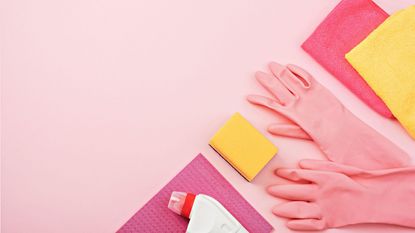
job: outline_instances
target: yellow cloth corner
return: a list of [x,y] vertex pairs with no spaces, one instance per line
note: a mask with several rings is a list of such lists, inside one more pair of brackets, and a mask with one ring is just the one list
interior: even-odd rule
[[252,181],[253,179],[272,158],[277,152],[277,148],[263,135],[256,129],[239,113],[235,113],[218,132],[214,135],[209,144],[227,161],[245,178],[249,181]]
[[392,15],[356,47],[346,54],[346,58],[349,62],[360,74],[378,95],[382,99],[412,137],[415,138],[415,6],[411,6]]

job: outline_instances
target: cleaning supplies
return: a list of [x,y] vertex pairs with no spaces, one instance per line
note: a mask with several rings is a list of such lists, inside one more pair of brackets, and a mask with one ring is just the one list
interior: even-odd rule
[[280,185],[273,185],[268,188],[268,192],[276,197],[289,200],[273,208],[273,213],[281,217],[288,218],[287,226],[293,230],[321,230],[329,228],[361,223],[375,223],[392,224],[415,228],[415,197],[415,167],[411,167],[368,171],[327,161],[311,160],[302,160],[299,164],[301,169],[277,169],[276,173],[279,177],[295,183]]
[[239,113],[235,113],[218,132],[214,135],[209,144],[228,162],[245,178],[251,182],[254,178],[273,157],[277,152],[277,148],[264,136],[256,129]]
[[409,134],[415,139],[415,5],[392,15],[364,40],[347,54],[346,58],[350,63],[360,74],[373,89],[383,100]]
[[173,192],[167,207],[178,214],[190,219],[186,232],[191,233],[207,232],[212,233],[249,233],[217,200],[207,195],[201,194],[195,195],[191,193],[177,192]]
[[[259,71],[256,75],[258,82],[269,92],[275,97],[275,99],[254,95],[248,96],[248,101],[254,104],[262,106],[281,114],[290,119],[297,124],[314,140],[329,159],[336,162],[353,166],[365,169],[378,169],[407,166],[410,157],[402,150],[386,138],[360,120],[342,105],[336,97],[328,90],[317,82],[308,72],[297,66],[293,65],[283,66],[274,62],[269,65],[272,74],[267,74]],[[274,131],[279,127],[274,125],[271,129]],[[284,133],[288,128],[284,128]]]
[[383,102],[362,78],[345,59],[344,55],[359,43],[387,18],[388,14],[384,11],[371,0],[342,0],[330,13],[302,45],[302,48],[308,53],[329,72],[369,106],[381,115],[391,118],[393,117],[391,112]]
[[[188,225],[188,220],[171,212],[166,206],[169,201],[172,192],[176,190],[184,190],[194,193],[202,193],[214,197],[231,213],[236,216],[238,220],[249,232],[260,233],[270,233],[273,228],[240,194],[215,168],[202,154],[199,154],[181,171],[124,224],[116,233],[139,233],[143,232],[148,233],[171,232],[185,232]],[[165,156],[173,156],[171,153]]]

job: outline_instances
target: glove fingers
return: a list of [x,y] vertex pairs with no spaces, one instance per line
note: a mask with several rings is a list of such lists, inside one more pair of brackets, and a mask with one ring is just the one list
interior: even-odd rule
[[275,185],[268,187],[267,191],[272,195],[279,198],[290,200],[299,201],[297,200],[304,201],[310,201],[315,199],[315,194],[318,188],[315,184],[288,184],[286,185]]
[[318,171],[311,170],[297,169],[279,169],[277,170],[276,171],[276,175],[283,178],[296,182],[302,181],[306,181],[314,183],[319,184],[325,181],[330,178],[330,173]]
[[278,112],[283,113],[283,107],[280,103],[273,99],[267,97],[256,95],[251,95],[247,96],[247,98],[248,101],[253,104],[262,106],[274,111]]
[[293,64],[289,64],[287,65],[287,69],[288,69],[299,78],[303,79],[301,80],[304,88],[309,88],[311,85],[313,81],[313,77],[306,71],[300,67]]
[[310,136],[303,130],[302,131],[301,127],[295,124],[283,123],[277,123],[269,126],[268,129],[269,132],[274,135],[281,136],[290,137],[299,139],[312,140]]
[[298,230],[303,231],[308,230],[306,231],[317,230],[322,230],[327,228],[325,221],[321,219],[301,219],[297,220],[291,220],[286,223],[287,227],[293,230]]
[[299,94],[303,92],[304,92],[303,84],[301,84],[302,82],[289,70],[284,66],[280,64],[273,62],[269,63],[269,67],[271,71],[288,89],[298,98]]
[[303,219],[305,218],[310,219],[310,218],[315,219],[319,219],[323,216],[322,215],[320,207],[316,204],[302,201],[293,201],[285,203],[284,203],[277,206],[273,209],[273,213],[278,216],[286,218]]
[[292,93],[276,78],[273,75],[262,72],[256,72],[255,76],[258,82],[269,92],[276,98],[280,101],[282,105],[284,105],[294,100],[294,97]]
[[299,162],[299,166],[304,169],[315,170],[327,171],[332,172],[341,173],[349,176],[361,174],[366,173],[366,172],[358,168],[329,161],[318,160],[304,159],[306,160],[302,160]]

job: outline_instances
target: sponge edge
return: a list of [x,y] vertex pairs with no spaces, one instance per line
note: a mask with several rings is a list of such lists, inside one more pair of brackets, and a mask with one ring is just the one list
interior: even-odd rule
[[252,181],[254,178],[273,157],[277,153],[278,149],[263,135],[256,129],[239,113],[235,113],[215,135],[214,135],[209,144],[248,181]]

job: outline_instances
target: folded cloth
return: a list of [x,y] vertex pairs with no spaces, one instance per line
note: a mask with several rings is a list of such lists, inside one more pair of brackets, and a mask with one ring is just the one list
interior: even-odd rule
[[397,12],[390,17],[374,31],[363,41],[347,54],[346,58],[350,63],[361,75],[373,89],[384,101],[395,116],[412,137],[415,138],[415,5],[404,10]]
[[173,212],[167,207],[172,191],[179,191],[190,192],[196,194],[203,193],[215,198],[250,232],[268,233],[272,231],[272,226],[243,198],[221,174],[200,154],[191,162],[166,185],[129,220],[116,233],[139,233],[144,232],[148,233],[171,232],[185,232],[189,221]]
[[363,101],[374,110],[380,114],[386,117],[392,118],[393,116],[391,112],[383,102],[345,59],[343,56],[359,43],[387,18],[388,14],[370,0],[343,0],[338,4],[302,45],[302,48],[308,53],[328,71],[348,88]]

